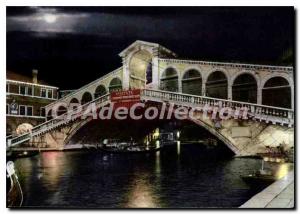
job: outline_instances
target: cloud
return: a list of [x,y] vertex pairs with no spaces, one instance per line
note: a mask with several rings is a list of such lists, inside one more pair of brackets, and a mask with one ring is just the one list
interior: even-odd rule
[[[10,16],[7,17],[7,31],[25,31],[48,32],[61,32],[63,33],[72,32],[76,31],[74,27],[84,19],[89,17],[89,14],[85,13],[73,13],[75,14],[58,12],[55,8],[37,8],[35,13],[18,15]],[[54,17],[54,21],[50,23],[47,19],[49,15]]]

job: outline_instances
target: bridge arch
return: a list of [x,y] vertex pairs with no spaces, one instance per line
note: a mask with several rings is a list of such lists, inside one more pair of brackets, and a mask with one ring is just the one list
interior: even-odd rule
[[196,68],[190,68],[185,71],[184,71],[181,79],[182,83],[182,93],[197,95],[201,96],[202,94],[202,76],[200,70]]
[[205,84],[206,90],[206,96],[215,98],[226,99],[228,98],[228,77],[227,72],[221,69],[216,69],[218,70],[214,70],[208,74],[206,80]]
[[130,88],[144,88],[146,84],[151,83],[152,81],[152,55],[148,50],[144,49],[138,49],[137,51],[133,52],[134,53],[130,56],[128,65],[130,74]]
[[292,108],[293,103],[292,102],[292,96],[293,94],[292,87],[291,83],[287,77],[280,75],[272,75],[274,76],[270,76],[263,81],[262,96],[262,104],[265,105],[280,107],[285,108]]
[[75,97],[73,97],[70,101],[69,105],[73,108],[71,109],[76,109],[76,104],[80,104],[79,100]]
[[85,124],[89,123],[92,119],[93,118],[90,117],[86,118],[86,119],[79,122],[77,122],[75,126],[73,126],[71,130],[63,141],[63,145],[67,145],[75,134],[76,134],[77,131],[82,128]]
[[47,116],[46,119],[49,120],[53,119],[52,114],[52,109],[51,109],[47,112]]
[[67,108],[64,106],[62,105],[58,107],[57,110],[57,116],[59,116],[67,112]]
[[105,86],[101,84],[102,85],[97,86],[97,88],[95,90],[94,97],[95,99],[104,95],[107,93],[107,90]]
[[240,152],[238,148],[225,136],[220,132],[215,129],[214,127],[203,120],[197,119],[188,118],[188,120],[192,121],[193,122],[197,125],[200,126],[205,129],[209,132],[214,136],[224,143],[230,150],[236,154],[239,154]]
[[73,97],[70,101],[70,103],[79,103],[79,100],[75,97]]
[[232,88],[232,99],[236,101],[239,101],[253,103],[257,103],[257,96],[259,88],[259,84],[258,79],[253,73],[249,72],[245,72],[241,73],[238,73],[234,76],[233,76],[231,84],[230,84]]
[[119,91],[122,90],[122,82],[120,78],[119,77],[115,77],[110,81],[109,86],[109,92],[115,91]]
[[93,100],[93,98],[91,93],[86,91],[87,92],[84,92],[83,96],[82,94],[81,103],[82,105],[89,102]]
[[[225,144],[233,153],[238,154],[240,153],[240,149],[235,146],[234,142],[231,142],[232,139],[229,138],[221,132],[215,129],[214,124],[212,121],[203,119],[204,118],[199,119],[187,118],[188,121],[190,121],[196,125],[206,130]],[[92,117],[88,117],[84,120],[80,120],[74,123],[71,127],[71,129],[68,129],[67,133],[68,133],[63,140],[62,145],[67,145],[78,131],[94,119]]]
[[178,92],[179,90],[179,80],[178,82],[179,77],[177,69],[174,67],[167,67],[162,73],[160,79],[160,89],[162,90],[174,92]]

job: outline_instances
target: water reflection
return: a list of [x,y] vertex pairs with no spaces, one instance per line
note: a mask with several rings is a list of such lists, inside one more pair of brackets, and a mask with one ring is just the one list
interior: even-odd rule
[[[212,158],[213,150],[205,150],[200,145],[184,144],[178,142],[175,146],[167,146],[158,152],[146,155],[140,154],[133,155],[115,154],[110,154],[98,152],[45,152],[36,157],[20,159],[15,162],[21,176],[25,194],[24,206],[80,207],[97,207],[101,208],[116,207],[173,207],[238,207],[258,191],[247,185],[239,176],[260,169],[261,161],[253,159],[235,159],[229,158],[220,160]],[[287,171],[289,166],[284,164],[278,168],[278,176],[284,175]]]
[[180,141],[177,141],[177,155],[180,155],[180,145],[181,147]]
[[278,170],[277,168],[275,175],[276,173],[276,177],[279,179],[282,178],[287,175],[288,171],[292,168],[292,165],[289,163],[283,163],[279,165]]
[[65,170],[65,165],[69,165],[72,163],[69,163],[66,159],[66,157],[63,152],[44,152],[46,153],[41,153],[40,158],[38,162],[40,164],[39,166],[39,170],[38,177],[43,180],[41,182],[46,183],[45,188],[49,189],[57,189],[58,186],[61,178],[61,175],[64,174],[63,170]]
[[160,174],[161,170],[160,157],[160,151],[157,151],[155,154],[155,172],[156,174]]
[[131,185],[129,185],[133,188],[129,190],[128,197],[128,201],[125,205],[125,207],[132,208],[146,208],[157,207],[157,204],[160,204],[156,200],[153,190],[156,187],[153,187],[151,183],[147,178],[145,174],[141,174],[136,180],[132,181]]

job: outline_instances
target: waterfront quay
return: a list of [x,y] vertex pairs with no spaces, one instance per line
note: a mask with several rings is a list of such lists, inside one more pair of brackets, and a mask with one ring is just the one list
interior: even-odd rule
[[254,196],[249,200],[243,204],[240,208],[295,208],[295,200],[294,195],[295,197],[294,186],[295,185],[294,178],[294,171],[292,170],[286,175],[282,178],[269,186],[259,193]]

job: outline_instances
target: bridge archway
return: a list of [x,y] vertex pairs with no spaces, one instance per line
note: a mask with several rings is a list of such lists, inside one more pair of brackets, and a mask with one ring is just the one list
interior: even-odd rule
[[165,69],[161,76],[160,83],[160,89],[163,90],[167,91],[178,92],[178,73],[176,69],[172,67],[168,67],[170,68]]
[[224,71],[216,70],[209,75],[206,82],[206,96],[210,97],[223,99],[227,99],[228,95],[228,80],[225,73],[223,72]]
[[109,92],[118,91],[122,90],[122,81],[117,77],[113,78],[110,82],[109,87]]
[[67,108],[64,106],[59,106],[57,109],[57,113],[56,111],[57,116],[59,116],[67,112]]
[[182,93],[190,94],[195,95],[202,95],[202,79],[201,75],[199,71],[195,69],[188,69],[184,74],[182,78]]
[[46,119],[49,120],[53,119],[52,113],[52,109],[50,109],[47,114],[47,115]]
[[148,84],[152,82],[152,57],[151,53],[144,49],[143,49],[134,53],[131,57],[130,61],[129,61],[130,81],[130,88],[144,88],[146,84]]
[[[113,123],[116,121],[110,120],[106,121],[94,120],[90,116],[84,120],[77,123],[73,126],[71,130],[68,129],[68,133],[62,144],[65,145],[71,142],[82,142],[82,136],[86,136],[86,133],[90,133],[92,129],[95,134],[85,139],[89,142],[97,142],[102,138],[107,138],[109,137],[119,139],[120,137],[137,139],[145,134],[148,130],[154,130],[150,127],[160,127],[167,131],[168,131],[167,123],[171,123],[175,125],[174,129],[180,130],[184,129],[187,123],[193,124],[206,131],[204,134],[209,134],[215,138],[219,140],[230,150],[235,154],[239,154],[239,149],[225,136],[220,132],[215,129],[212,124],[207,123],[206,121],[189,119],[181,122],[172,120],[159,120],[161,121],[152,120],[148,123],[143,122],[138,120],[134,120],[128,121],[129,120],[120,121],[121,124],[117,123]],[[124,125],[126,126],[125,130],[123,129]],[[136,130],[139,129],[139,131]]]
[[[240,152],[239,150],[227,135],[220,131],[215,128],[215,123],[210,118],[206,118],[202,116],[196,119],[187,117],[184,121],[189,121],[208,131],[208,132],[221,141],[231,150],[236,154]],[[163,127],[164,123],[174,120],[177,122],[176,118],[168,119],[162,119],[152,120],[147,123],[143,120],[129,120],[131,118],[119,121],[118,126],[123,127],[126,123],[128,128],[132,127],[132,132],[126,131],[129,137],[133,133],[139,135],[141,131],[137,131],[137,129],[132,126],[128,126],[127,122],[133,121],[133,123],[137,123],[134,125],[145,132],[145,129],[140,127],[150,127],[154,124],[159,124]],[[116,122],[116,120],[110,120],[106,122],[102,120],[94,120],[90,117],[88,117],[84,120],[75,121],[74,125],[70,126],[73,128],[67,130],[67,134],[63,144],[68,144],[71,139],[82,128],[89,123],[96,123],[100,122],[102,127],[107,127],[107,124]],[[95,139],[90,139],[92,143],[96,139],[100,139],[98,135],[99,134],[103,134],[103,132],[99,132],[99,133],[95,130],[89,128],[81,130],[91,132],[89,131],[93,130],[97,135]],[[125,130],[117,128],[117,132],[112,133],[119,136],[120,132]],[[109,128],[117,126],[116,124],[114,125],[110,125]],[[97,123],[95,127],[100,127]],[[82,138],[80,137],[76,139],[82,140]],[[107,134],[111,134],[111,132],[106,132]],[[181,123],[178,119],[179,124]],[[140,114],[143,115],[143,113]],[[157,103],[160,104],[162,103]],[[181,127],[176,127],[179,128]]]
[[286,78],[279,76],[274,76],[276,77],[272,77],[266,81],[262,89],[262,104],[265,105],[280,107],[285,108],[291,108],[291,87],[288,80]]
[[74,97],[74,98],[71,99],[70,103],[79,103],[79,100],[78,99]]
[[78,99],[74,97],[74,98],[71,99],[70,104],[74,110],[75,108],[76,110],[76,105],[74,104],[80,104],[79,100]]
[[232,99],[236,101],[239,101],[253,103],[257,103],[257,92],[258,88],[257,86],[257,82],[255,78],[252,74],[248,73],[245,73],[238,75],[234,80],[232,87]]
[[82,97],[81,102],[82,105],[89,102],[93,100],[92,94],[89,92],[85,92]]
[[104,95],[108,92],[107,91],[104,85],[99,85],[95,90],[94,97],[95,99]]

